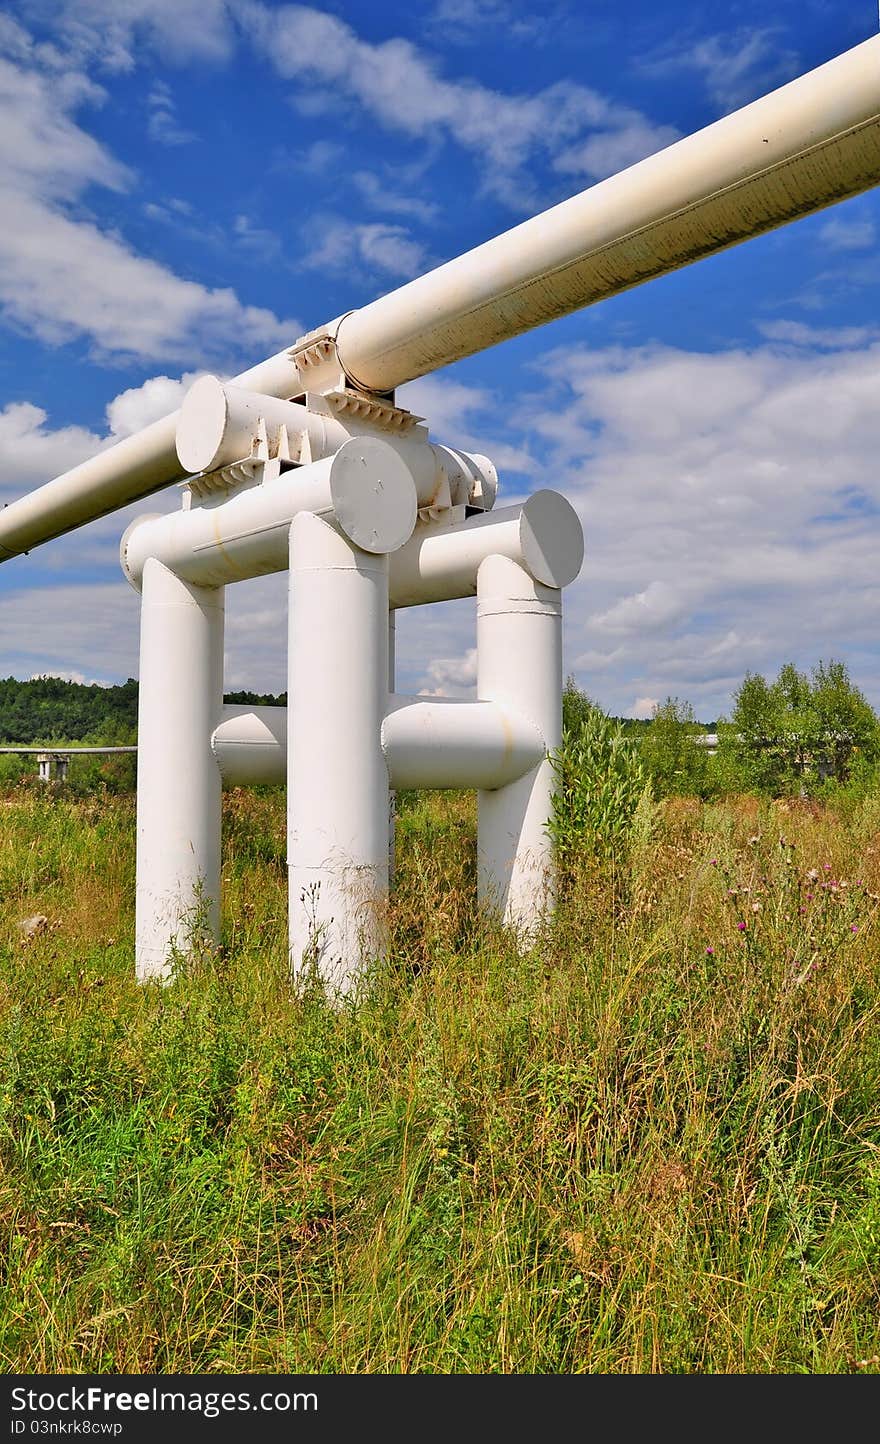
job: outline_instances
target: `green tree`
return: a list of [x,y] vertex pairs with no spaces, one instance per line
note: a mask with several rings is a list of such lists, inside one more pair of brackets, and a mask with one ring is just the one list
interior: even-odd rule
[[654,793],[658,797],[677,795],[706,795],[709,789],[709,759],[705,748],[695,740],[705,734],[697,722],[691,704],[676,697],[667,697],[663,704],[655,706],[651,723],[640,744],[640,756],[652,780]]
[[809,677],[790,663],[784,665],[774,683],[768,685],[764,677],[748,673],[736,695],[730,727],[725,729],[722,746],[733,753],[747,785],[776,796],[814,786],[829,776],[839,783],[846,782],[856,753],[872,762],[880,749],[877,718],[863,694],[852,682],[843,662],[819,662]]
[[589,725],[595,712],[601,710],[598,706],[588,695],[578,688],[573,676],[568,675],[563,691],[562,704],[563,741],[572,740],[582,732],[585,726]]
[[556,781],[550,830],[563,864],[576,857],[590,855],[601,860],[621,862],[627,854],[639,805],[643,812],[651,806],[651,786],[647,771],[640,759],[636,744],[626,736],[621,722],[608,716],[569,680],[565,687],[563,745],[552,757]]
[[837,783],[843,783],[848,779],[855,757],[859,755],[869,762],[875,761],[880,749],[880,726],[873,710],[862,693],[851,681],[844,663],[833,660],[827,663],[820,661],[813,670],[811,696],[813,734],[811,740],[812,751],[817,763],[822,762]]

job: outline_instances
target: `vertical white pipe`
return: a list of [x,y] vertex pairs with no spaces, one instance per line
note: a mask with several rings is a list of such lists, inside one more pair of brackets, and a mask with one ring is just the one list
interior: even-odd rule
[[388,888],[389,806],[388,772],[381,746],[381,727],[387,699],[388,661],[388,556],[363,552],[328,522],[310,513],[299,513],[291,524],[288,713],[288,856],[290,899],[290,950],[294,974],[314,965],[333,994],[351,992],[365,966],[385,952],[385,916]]
[[[478,699],[512,705],[540,729],[548,752],[560,745],[562,676],[561,635],[561,591],[536,582],[520,565],[505,556],[488,556],[478,570]],[[478,791],[478,893],[481,903],[527,936],[533,933],[552,905],[554,885],[553,853],[547,826],[550,818],[553,777],[551,763],[545,759],[521,778],[495,790]]]
[[154,558],[147,560],[143,573],[141,627],[137,816],[136,967],[138,980],[168,977],[173,949],[187,950],[197,925],[216,938],[219,931],[221,776],[211,749],[211,736],[222,712],[224,592],[183,582]]

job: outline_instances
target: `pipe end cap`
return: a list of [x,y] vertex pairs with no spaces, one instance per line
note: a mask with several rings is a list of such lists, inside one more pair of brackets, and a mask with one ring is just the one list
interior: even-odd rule
[[523,506],[520,523],[520,541],[527,568],[536,581],[550,587],[561,589],[573,582],[580,572],[584,557],[584,539],[581,523],[571,503],[560,493],[545,488],[531,495]]
[[346,442],[333,457],[330,475],[330,488],[335,518],[342,531],[359,548],[370,553],[383,554],[397,551],[411,537],[417,518],[418,504],[415,480],[409,467],[397,451],[379,438],[355,437]]
[[225,436],[228,406],[224,386],[216,376],[208,374],[201,377],[191,386],[182,403],[176,428],[176,447],[178,458],[183,469],[193,475],[214,469]]

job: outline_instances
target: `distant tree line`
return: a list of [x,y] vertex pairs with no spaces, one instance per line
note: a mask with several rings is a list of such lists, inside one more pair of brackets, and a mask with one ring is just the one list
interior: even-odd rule
[[[672,696],[656,707],[649,723],[618,722],[642,768],[650,778],[654,796],[693,795],[707,799],[739,792],[752,792],[770,796],[815,795],[840,787],[880,788],[880,721],[861,691],[853,683],[842,661],[819,662],[808,675],[788,662],[773,682],[749,672],[735,693],[731,717],[711,724],[697,722],[691,703]],[[563,700],[564,733],[570,739],[579,734],[596,706],[569,678]],[[704,741],[708,734],[717,734],[717,744],[711,750]]]
[[[648,779],[654,796],[693,795],[708,799],[738,792],[755,792],[772,796],[820,793],[837,787],[880,788],[880,721],[842,662],[820,662],[808,674],[787,663],[773,682],[749,672],[736,692],[730,718],[713,723],[698,722],[690,703],[673,696],[656,706],[651,720],[606,718],[602,711],[569,677],[563,697],[564,734],[568,742],[568,769],[560,783],[583,799],[590,793],[589,812],[596,822],[602,810],[613,813],[624,776],[633,807]],[[0,679],[0,745],[129,744],[137,740],[138,683],[133,678],[111,688],[42,676],[28,681]],[[286,696],[240,690],[225,694],[226,702],[254,706],[286,705]],[[711,750],[699,740],[717,732],[717,746]],[[0,776],[12,775],[12,758],[0,765]],[[119,761],[120,779],[134,768]],[[628,755],[639,763],[630,780]],[[586,773],[592,780],[584,791]]]
[[[138,682],[130,677],[124,684],[107,687],[96,684],[82,684],[44,675],[24,682],[11,677],[0,680],[0,745],[25,745],[68,742],[114,745],[122,745],[136,741],[138,697]],[[239,691],[226,694],[226,702],[255,705],[284,705],[287,697]]]

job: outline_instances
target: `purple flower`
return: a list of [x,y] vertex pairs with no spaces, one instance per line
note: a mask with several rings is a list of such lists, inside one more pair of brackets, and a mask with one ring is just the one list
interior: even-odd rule
[[707,956],[714,956],[715,951],[713,947],[707,946],[705,951]]
[[746,923],[743,921],[739,921],[736,926],[739,931],[743,931],[746,930]]
[[854,924],[852,924],[850,929],[852,933],[854,933],[858,932],[858,925]]

